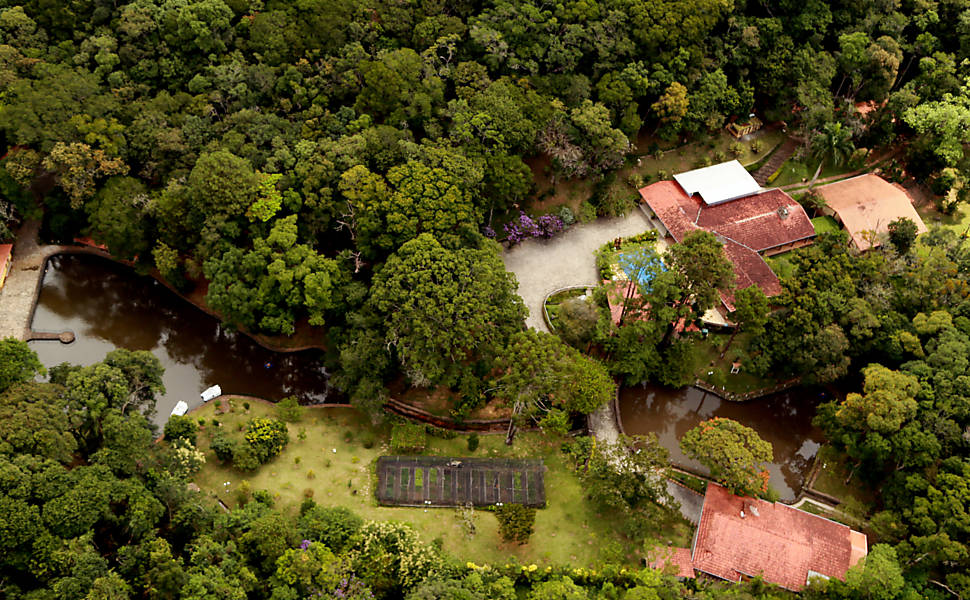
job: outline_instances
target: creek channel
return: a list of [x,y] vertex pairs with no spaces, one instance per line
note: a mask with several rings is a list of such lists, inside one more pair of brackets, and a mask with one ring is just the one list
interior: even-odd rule
[[758,399],[741,402],[731,402],[697,388],[672,389],[654,385],[624,387],[619,394],[619,417],[627,435],[656,433],[661,444],[669,450],[672,463],[705,474],[706,469],[699,463],[686,457],[679,449],[679,439],[689,430],[699,423],[712,417],[730,418],[756,430],[761,437],[772,444],[775,460],[767,466],[771,476],[768,484],[778,491],[783,501],[791,501],[797,497],[812,466],[816,453],[825,439],[820,430],[811,424],[819,403],[828,399],[820,391],[809,388],[795,388]]
[[224,394],[242,394],[276,401],[294,394],[303,403],[321,403],[340,394],[329,385],[321,351],[275,352],[262,347],[249,337],[228,327],[183,299],[150,277],[140,276],[130,268],[103,258],[87,255],[58,255],[49,259],[31,327],[35,331],[59,332],[71,329],[76,335],[76,341],[66,345],[56,341],[33,341],[28,343],[48,369],[63,362],[79,365],[88,365],[103,360],[107,353],[117,348],[149,351],[157,357],[165,369],[163,380],[167,392],[158,398],[155,422],[162,426],[177,402],[183,399],[192,409],[201,404],[200,392],[213,385],[220,385]]

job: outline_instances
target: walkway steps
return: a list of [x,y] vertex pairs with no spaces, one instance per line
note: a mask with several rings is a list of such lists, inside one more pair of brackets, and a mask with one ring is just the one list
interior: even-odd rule
[[793,155],[799,144],[799,142],[789,137],[771,156],[768,161],[752,175],[759,185],[764,186],[771,175],[776,171]]

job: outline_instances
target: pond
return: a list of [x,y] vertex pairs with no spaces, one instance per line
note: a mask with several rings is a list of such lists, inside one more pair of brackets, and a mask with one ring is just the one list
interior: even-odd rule
[[810,424],[819,403],[825,400],[818,391],[805,388],[796,388],[760,399],[743,402],[731,402],[694,387],[677,390],[651,385],[622,388],[619,397],[619,416],[627,435],[656,433],[662,445],[668,448],[673,463],[706,473],[705,467],[695,461],[687,459],[679,449],[679,439],[689,430],[702,421],[717,416],[733,419],[756,430],[761,437],[772,444],[774,452],[774,462],[767,466],[771,476],[769,484],[779,492],[782,500],[791,501],[798,495],[824,437],[819,429]]
[[219,320],[203,312],[151,278],[138,275],[130,268],[91,255],[58,255],[49,260],[33,319],[32,330],[57,332],[71,329],[76,335],[76,341],[66,345],[56,341],[34,341],[29,343],[45,366],[50,367],[64,362],[86,365],[103,360],[107,353],[117,348],[151,351],[165,368],[164,383],[167,392],[157,400],[156,424],[163,425],[178,400],[184,400],[192,409],[201,403],[200,392],[213,385],[220,385],[224,394],[241,394],[276,400],[295,394],[303,403],[320,403],[338,394],[330,388],[323,364],[323,352],[314,350],[291,353],[273,352],[261,346],[247,336],[222,325]]

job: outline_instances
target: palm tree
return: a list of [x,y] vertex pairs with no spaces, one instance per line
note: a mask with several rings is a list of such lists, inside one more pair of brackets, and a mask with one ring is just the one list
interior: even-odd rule
[[817,131],[811,142],[811,153],[813,157],[822,161],[829,159],[833,165],[837,166],[842,164],[853,152],[855,148],[852,142],[852,133],[850,128],[846,127],[840,122],[828,122],[823,125],[820,131]]

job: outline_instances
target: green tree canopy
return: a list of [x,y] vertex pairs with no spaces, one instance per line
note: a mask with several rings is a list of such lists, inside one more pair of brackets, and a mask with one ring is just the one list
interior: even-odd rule
[[713,477],[722,483],[734,494],[753,496],[765,494],[768,489],[768,473],[764,465],[773,459],[772,447],[752,429],[733,420],[719,417],[715,417],[701,423],[684,434],[680,441],[680,447],[686,456],[700,462],[709,468]]

